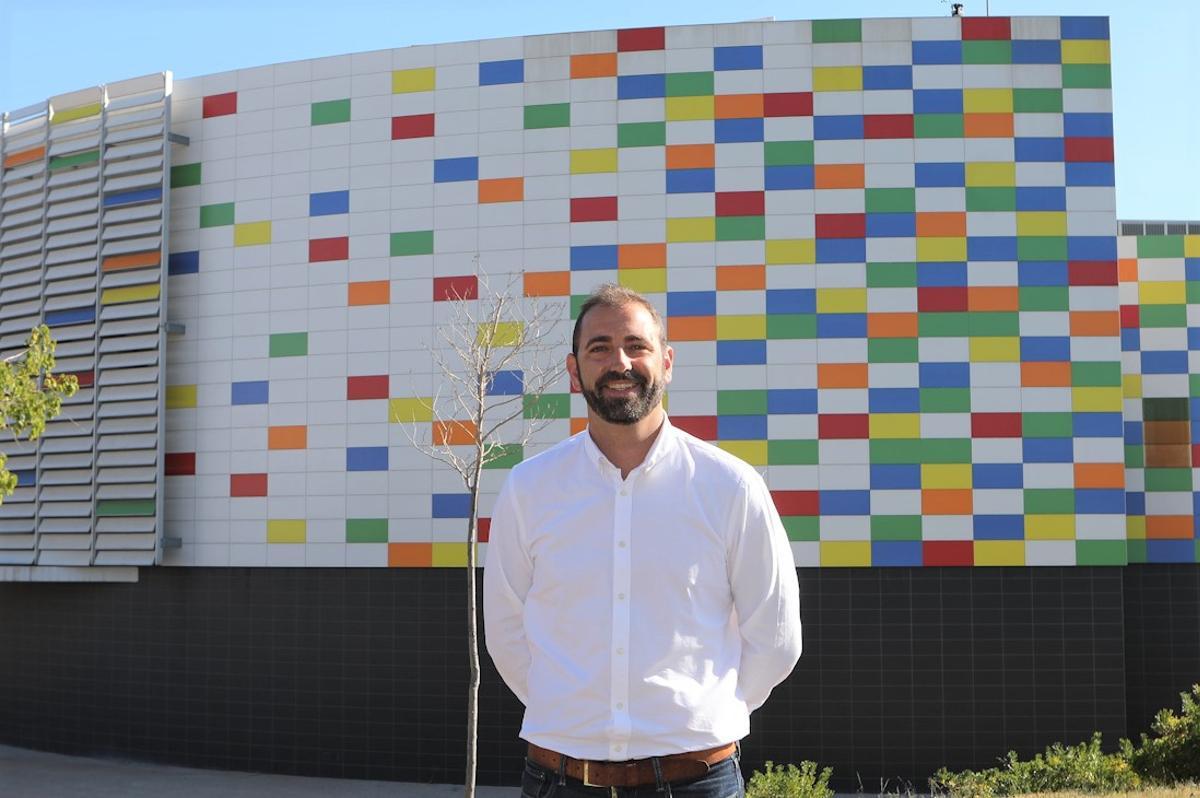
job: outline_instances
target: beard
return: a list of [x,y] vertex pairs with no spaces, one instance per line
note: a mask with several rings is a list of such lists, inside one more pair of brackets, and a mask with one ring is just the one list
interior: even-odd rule
[[[623,373],[617,372],[609,372],[596,379],[592,389],[582,388],[581,392],[590,408],[605,421],[616,424],[631,425],[646,417],[660,402],[665,384],[661,379],[649,379],[631,369]],[[635,391],[632,396],[611,397],[603,395],[603,388],[613,382],[633,382]]]

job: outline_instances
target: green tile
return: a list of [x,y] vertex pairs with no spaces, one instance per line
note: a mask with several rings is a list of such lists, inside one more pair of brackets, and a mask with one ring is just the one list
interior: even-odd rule
[[570,296],[570,316],[572,320],[577,319],[582,306],[590,296],[590,294],[576,294]]
[[529,105],[524,107],[524,129],[539,129],[565,127],[570,127],[570,103],[558,103],[557,104]]
[[1071,362],[1072,386],[1120,386],[1122,382],[1121,367],[1119,362]]
[[817,440],[779,440],[773,439],[768,441],[768,465],[818,465],[818,457],[819,445]]
[[1126,444],[1124,448],[1124,463],[1126,468],[1144,468],[1144,447],[1141,445],[1130,445]]
[[[971,464],[971,439],[940,439],[929,438],[921,440],[922,464]],[[965,391],[970,389],[961,389]]]
[[970,412],[970,388],[952,388],[941,387],[937,388],[919,388],[920,411],[924,413],[961,413]]
[[1024,488],[1024,513],[1029,514],[1073,514],[1075,510],[1075,493],[1073,488]]
[[765,239],[765,216],[728,216],[716,218],[716,241],[742,241],[761,240]]
[[346,543],[388,543],[388,520],[384,518],[350,518],[345,521]]
[[963,42],[962,60],[963,64],[1012,64],[1012,53],[1011,40],[968,40]]
[[1146,541],[1138,539],[1131,539],[1126,541],[1129,564],[1139,564],[1148,562]]
[[1183,304],[1177,305],[1141,305],[1139,311],[1139,324],[1141,328],[1182,328],[1187,327],[1187,306]]
[[434,240],[434,234],[432,230],[416,231],[392,233],[390,239],[390,255],[394,257],[399,256],[424,255],[433,254]]
[[1200,281],[1190,280],[1185,282],[1185,299],[1188,304],[1196,304],[1200,303]]
[[1200,562],[1200,539],[1197,539],[1195,543],[1194,558],[1195,562]]
[[820,540],[819,531],[819,516],[783,516],[782,521],[789,541],[804,542],[816,542]]
[[1018,288],[1019,304],[1020,311],[1069,311],[1069,292],[1067,286],[1022,286]]
[[964,134],[963,114],[914,114],[914,138],[962,138]]
[[878,263],[868,263],[866,268],[867,284],[868,288],[915,288],[917,284],[917,268],[915,263],[905,262],[882,262]]
[[1014,88],[1013,93],[1014,113],[1061,113],[1063,109],[1062,90],[1057,88]]
[[1191,468],[1145,468],[1145,491],[1150,492],[1191,492],[1193,488],[1192,472]]
[[1189,377],[1189,397],[1200,397],[1200,375],[1196,374],[1191,374]]
[[341,123],[350,121],[351,113],[351,99],[346,99],[311,103],[311,126]]
[[96,516],[101,517],[128,516],[154,516],[156,512],[156,501],[152,499],[112,499],[96,501]]
[[1184,236],[1178,235],[1163,235],[1159,236],[1137,236],[1137,257],[1142,258],[1180,258],[1185,257],[1184,246]]
[[815,314],[767,314],[767,339],[812,339],[816,338],[817,327]]
[[1022,416],[1022,435],[1026,438],[1068,438],[1073,436],[1073,429],[1072,412],[1024,412]]
[[1076,544],[1076,564],[1082,566],[1126,565],[1128,561],[1128,555],[1127,540],[1078,540]]
[[966,210],[970,212],[1016,212],[1016,187],[966,187]]
[[99,158],[99,150],[98,149],[62,156],[53,156],[49,159],[48,168],[50,171],[98,162]]
[[969,316],[969,330],[971,336],[989,337],[1000,336],[1019,336],[1019,312],[972,312]]
[[1064,261],[1068,259],[1067,236],[1020,236],[1017,240],[1018,247],[1017,252],[1018,260],[1025,261]]
[[1184,421],[1189,420],[1189,401],[1185,398],[1144,398],[1142,402],[1143,418],[1144,422],[1163,421]]
[[918,361],[918,338],[872,338],[867,341],[868,363],[912,363]]
[[922,460],[921,439],[870,439],[869,442],[870,464],[920,464]]
[[1100,89],[1111,88],[1111,70],[1109,64],[1063,64],[1062,69],[1062,84],[1064,89]]
[[812,43],[819,43],[862,42],[862,36],[861,19],[830,19],[826,20],[812,20],[811,25]]
[[233,225],[235,217],[235,203],[225,203],[200,206],[200,228]]
[[172,166],[170,172],[170,186],[172,189],[199,185],[201,184],[201,170],[202,164],[198,162],[191,164]]
[[969,329],[970,314],[963,312],[919,312],[918,317],[918,334],[922,337],[966,337],[970,334]]
[[304,356],[308,354],[308,345],[307,332],[294,332],[292,333],[281,333],[271,334],[269,340],[269,357],[281,357]]
[[623,123],[618,125],[618,147],[665,146],[665,122],[643,122]]
[[906,188],[865,188],[865,208],[867,213],[915,213],[915,188]]
[[714,78],[712,72],[683,72],[679,73],[667,73],[666,78],[666,97],[694,96],[709,96],[714,94]]
[[792,140],[790,141],[776,141],[764,143],[764,166],[799,165],[812,165],[814,161],[814,141],[802,140]]
[[717,394],[717,415],[762,415],[768,412],[767,390],[719,390]]
[[488,452],[488,459],[482,466],[486,469],[509,469],[520,463],[523,459],[523,445],[515,443],[499,444]]
[[554,394],[542,394],[541,396],[527,395],[523,397],[523,414],[525,419],[554,419],[570,417],[570,395],[566,393],[556,393]]
[[918,515],[871,515],[870,524],[871,540],[876,541],[922,541],[922,517]]

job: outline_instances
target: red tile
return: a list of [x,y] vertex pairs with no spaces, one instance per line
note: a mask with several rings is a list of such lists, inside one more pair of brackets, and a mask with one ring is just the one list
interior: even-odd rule
[[717,439],[717,433],[718,425],[716,416],[683,416],[679,417],[671,416],[671,425],[677,427],[702,440],[713,441]]
[[204,96],[202,103],[203,118],[207,118],[237,113],[237,91],[228,93]]
[[968,287],[918,287],[918,310],[922,312],[964,312],[968,310]]
[[1022,417],[1020,412],[973,412],[971,415],[972,437],[979,438],[993,438],[1022,437]]
[[435,135],[435,115],[431,113],[418,115],[398,116],[392,118],[391,135],[392,140],[430,137]]
[[739,191],[737,192],[717,192],[715,200],[716,216],[762,216],[765,212],[764,191]]
[[649,28],[637,28],[617,30],[617,48],[619,52],[661,50],[665,48],[665,29],[661,27],[653,27]]
[[933,566],[973,566],[974,545],[972,541],[929,541],[923,543],[923,563],[926,567]]
[[819,515],[819,492],[814,490],[774,490],[770,492],[780,516],[814,516]]
[[389,379],[388,375],[347,376],[347,400],[372,399],[385,399],[389,397]]
[[611,221],[616,221],[618,217],[618,201],[616,196],[601,197],[573,198],[570,201],[570,222]]
[[1068,280],[1070,286],[1114,286],[1118,285],[1117,261],[1068,261]]
[[95,382],[95,374],[94,370],[86,370],[88,371],[67,372],[76,376],[80,388],[93,387]]
[[1138,305],[1121,305],[1120,310],[1121,328],[1132,329],[1136,329],[1140,327],[1140,310]]
[[333,237],[335,238],[313,239],[309,241],[309,263],[316,262],[342,260],[348,259],[348,237]]
[[914,123],[912,114],[878,114],[864,116],[864,138],[869,139],[910,139],[914,137]]
[[846,414],[832,413],[826,413],[818,415],[818,439],[865,439],[869,437],[869,414],[863,413]]
[[177,452],[175,453],[166,453],[164,463],[166,476],[185,475],[195,475],[195,470],[196,454],[193,452]]
[[763,95],[763,117],[808,116],[813,116],[813,99],[812,92],[795,92],[791,93],[767,93]]
[[856,238],[864,238],[866,234],[865,227],[865,214],[816,214],[815,219],[815,234],[818,239]]
[[1066,137],[1065,142],[1065,162],[1112,162],[1114,158],[1113,138],[1109,137]]
[[433,278],[433,301],[449,301],[461,299],[478,299],[478,281],[476,276],[472,275]]
[[1011,29],[1010,18],[1004,17],[961,17],[961,34],[963,40],[1006,40],[1011,39]]
[[479,517],[477,523],[477,539],[479,543],[484,543],[489,542],[491,518],[489,517]]
[[268,475],[264,473],[252,473],[248,474],[230,474],[230,497],[260,497],[268,495]]

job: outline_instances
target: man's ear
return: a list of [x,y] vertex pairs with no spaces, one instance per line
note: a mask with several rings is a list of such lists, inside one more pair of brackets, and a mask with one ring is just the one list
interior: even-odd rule
[[673,375],[673,367],[674,349],[669,345],[664,348],[663,357],[664,382],[669,383]]
[[572,353],[568,353],[566,357],[566,370],[569,376],[571,386],[572,390],[578,392],[582,390],[582,385],[579,373],[578,362],[577,357]]

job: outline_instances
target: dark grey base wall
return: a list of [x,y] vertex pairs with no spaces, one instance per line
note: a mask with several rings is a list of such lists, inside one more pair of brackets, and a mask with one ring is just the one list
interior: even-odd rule
[[[458,570],[226,569],[147,568],[136,585],[0,584],[0,742],[68,753],[125,757],[203,767],[356,778],[462,782],[465,665],[464,574]],[[1055,741],[1079,741],[1099,729],[1109,741],[1147,728],[1149,718],[1200,675],[1200,565],[1114,568],[1028,568],[818,569],[801,571],[806,650],[795,673],[756,715],[745,748],[746,772],[766,761],[813,759],[832,766],[840,789],[923,783],[937,767],[987,767],[1009,748],[1027,754]],[[521,764],[520,705],[499,682],[485,655],[480,732],[480,783],[514,784]]]

